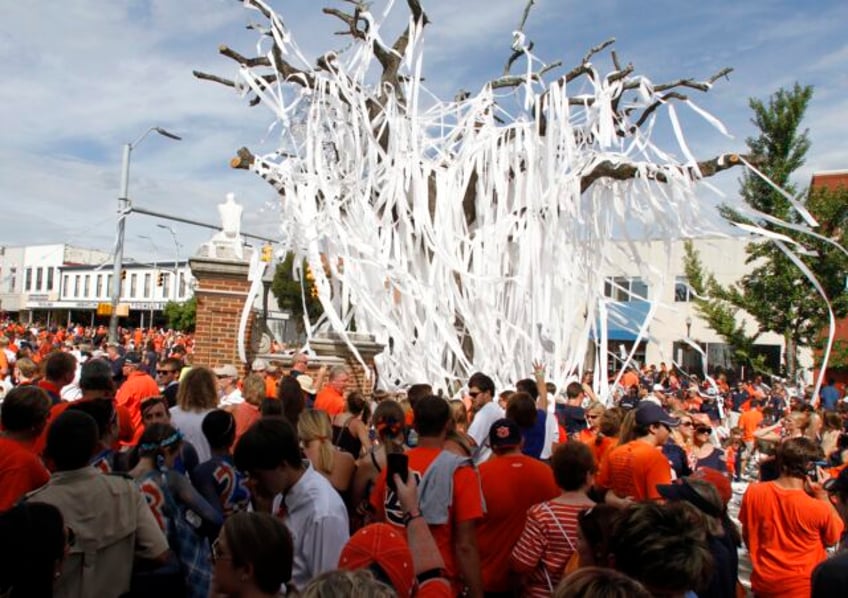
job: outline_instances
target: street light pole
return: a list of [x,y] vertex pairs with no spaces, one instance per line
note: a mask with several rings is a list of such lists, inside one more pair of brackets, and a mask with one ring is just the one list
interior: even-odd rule
[[176,231],[173,226],[167,226],[163,224],[157,224],[158,227],[169,231],[174,242],[175,248],[174,277],[173,285],[171,290],[172,300],[176,302],[177,296],[177,289],[179,274],[179,249],[180,245],[177,239]]
[[125,230],[125,220],[128,214],[130,203],[128,196],[128,189],[130,158],[132,150],[136,147],[146,138],[149,133],[154,132],[174,140],[181,140],[179,136],[173,134],[160,127],[151,127],[135,141],[124,145],[123,149],[120,191],[118,199],[117,230],[113,264],[111,298],[111,309],[109,327],[109,342],[114,343],[118,341],[118,305],[120,301],[122,283],[121,278],[121,272],[122,268]]

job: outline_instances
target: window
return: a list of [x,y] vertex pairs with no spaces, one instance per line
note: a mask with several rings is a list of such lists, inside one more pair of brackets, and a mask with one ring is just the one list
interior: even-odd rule
[[675,302],[690,302],[692,299],[692,291],[685,276],[677,276],[675,279],[675,283],[674,298]]
[[180,271],[179,276],[179,296],[183,298],[186,294],[186,286],[185,273]]
[[96,297],[99,298],[103,296],[103,286],[102,288],[103,277],[100,273],[96,277],[96,287],[95,291],[96,293]]
[[32,268],[27,268],[25,274],[25,291],[32,291],[33,273]]
[[641,299],[645,301],[648,297],[648,286],[641,278],[635,277],[614,277],[605,280],[604,291],[604,296],[619,302],[628,302]]
[[53,291],[54,273],[54,268],[52,267],[47,268],[46,287],[46,291]]
[[15,292],[16,285],[17,267],[10,267],[9,272],[9,279],[8,292]]
[[134,299],[137,295],[138,274],[134,273],[130,275],[130,289],[129,296]]
[[170,299],[170,283],[171,275],[168,273],[163,273],[162,297],[166,299]]
[[145,273],[144,276],[143,297],[147,298],[151,298],[151,285],[152,277],[151,273]]
[[110,274],[106,275],[106,292],[107,296],[111,297],[112,293],[112,276],[113,275]]
[[81,275],[75,275],[74,279],[74,290],[73,297],[79,297],[81,289]]
[[90,298],[90,294],[91,290],[90,286],[91,280],[91,276],[89,275],[85,275],[84,278],[84,287],[83,296],[86,298]]
[[69,274],[68,276],[67,274],[63,276],[63,286],[61,294],[65,297],[70,296],[69,281]]
[[36,276],[35,291],[41,291],[43,286],[44,268],[40,267],[36,269]]

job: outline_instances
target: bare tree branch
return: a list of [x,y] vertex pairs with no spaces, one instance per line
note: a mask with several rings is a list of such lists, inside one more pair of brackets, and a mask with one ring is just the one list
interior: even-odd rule
[[[626,163],[616,163],[609,161],[602,161],[592,171],[581,178],[581,192],[585,192],[593,183],[602,178],[607,178],[615,180],[627,180],[635,178],[640,174],[636,164]],[[696,163],[702,177],[712,176],[720,172],[743,164],[739,154],[723,154],[714,158]],[[648,179],[663,183],[668,182],[668,175],[660,170],[649,174]],[[747,161],[755,164],[760,160],[752,155],[741,155]],[[675,167],[680,172],[693,172],[684,167]]]
[[241,54],[225,45],[220,45],[219,50],[220,54],[234,60],[240,64],[252,68],[258,66],[264,66],[271,67],[271,62],[267,57],[261,56],[263,57],[248,58],[242,55]]
[[200,71],[194,70],[192,72],[195,77],[201,80],[205,80],[210,81],[224,85],[228,87],[236,88],[236,85],[234,81]]

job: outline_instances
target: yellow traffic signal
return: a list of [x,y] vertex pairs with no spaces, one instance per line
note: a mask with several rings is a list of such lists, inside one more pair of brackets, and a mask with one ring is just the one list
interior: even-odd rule
[[271,244],[267,244],[262,247],[261,252],[261,261],[266,262],[272,262],[273,258],[273,248]]
[[125,280],[127,275],[127,273],[126,269],[122,269],[121,272],[121,280]]
[[159,272],[157,278],[157,286],[161,287],[164,286],[165,273],[163,272]]

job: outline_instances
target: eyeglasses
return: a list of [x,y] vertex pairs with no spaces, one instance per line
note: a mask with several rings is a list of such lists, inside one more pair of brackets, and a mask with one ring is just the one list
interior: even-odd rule
[[687,422],[681,422],[680,425],[682,427],[693,427],[693,422],[685,421]]
[[472,398],[472,399],[475,398],[483,392],[481,391],[469,391],[468,394],[468,396]]
[[214,542],[211,545],[211,559],[214,563],[219,560],[231,560],[232,557],[223,553],[220,546],[220,539],[216,538]]
[[703,427],[698,427],[700,428],[696,428],[695,433],[698,434],[709,434],[712,432],[711,428]]

